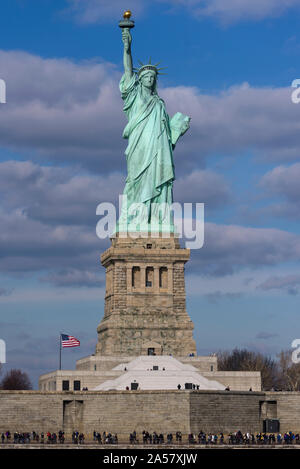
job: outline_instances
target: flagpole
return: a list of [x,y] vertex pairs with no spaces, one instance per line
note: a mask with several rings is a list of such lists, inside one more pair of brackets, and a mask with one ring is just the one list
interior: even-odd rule
[[60,332],[59,339],[60,346],[59,359],[59,370],[61,370],[61,349],[62,351],[61,342],[61,334]]

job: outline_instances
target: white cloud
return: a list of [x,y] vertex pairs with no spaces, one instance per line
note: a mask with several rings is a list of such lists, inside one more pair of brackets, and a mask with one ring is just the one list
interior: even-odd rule
[[[111,200],[122,190],[124,181],[121,174],[110,174],[111,170],[125,170],[125,159],[123,155],[125,144],[121,139],[122,128],[125,123],[118,87],[119,74],[113,65],[93,62],[77,64],[67,60],[46,59],[19,52],[0,52],[0,68],[4,71],[9,91],[8,103],[0,117],[0,146],[23,152],[26,147],[33,154],[43,155],[52,161],[67,162],[73,166],[61,168],[41,166],[30,162],[6,162],[1,164],[0,189],[2,200],[0,243],[4,255],[1,259],[1,271],[19,272],[40,270],[46,267],[54,272],[73,269],[93,271],[100,249],[94,230],[95,207],[102,199]],[[191,128],[184,138],[184,146],[179,143],[175,157],[178,174],[185,174],[175,185],[178,196],[184,200],[198,199],[217,207],[230,198],[230,190],[223,177],[208,170],[199,170],[199,166],[204,157],[215,153],[240,154],[252,148],[263,157],[283,160],[298,158],[300,149],[298,107],[290,103],[290,88],[253,88],[245,84],[215,95],[202,95],[197,88],[179,87],[161,89],[161,95],[165,99],[170,115],[179,110],[193,117]],[[299,236],[280,230],[223,226],[206,223],[205,244],[194,266],[203,268],[204,273],[222,275],[242,268],[276,264],[291,260],[299,260]],[[94,170],[93,174],[88,172],[79,174],[74,168],[74,163]],[[276,172],[266,178],[270,188]],[[281,170],[280,181],[284,180],[285,171]]]
[[[14,273],[40,271],[46,267],[53,273],[46,278],[53,284],[59,276],[61,282],[73,280],[76,284],[79,269],[91,273],[90,281],[99,265],[97,260],[99,253],[109,242],[100,241],[96,236],[95,229],[98,218],[95,213],[96,207],[100,201],[113,200],[121,184],[120,175],[114,174],[104,177],[87,174],[80,176],[71,168],[44,167],[28,162],[0,162],[0,191],[2,203],[0,214],[1,223],[0,244],[2,254],[0,268],[4,272]],[[300,237],[282,230],[244,227],[236,225],[219,225],[207,222],[205,226],[205,244],[201,250],[191,252],[194,257],[192,269],[200,269],[202,273],[217,276],[231,274],[237,270],[260,267],[264,265],[275,265],[289,261],[300,261]],[[179,180],[178,191],[184,200],[195,200],[207,192],[206,202],[210,200],[213,207],[220,205],[227,193],[227,185],[222,178],[210,171],[199,171]]]
[[100,276],[100,272],[98,273],[85,270],[73,269],[64,269],[57,272],[52,272],[45,276],[41,278],[41,281],[49,283],[57,287],[72,287],[81,288],[86,287],[91,288],[98,287],[102,286],[103,282],[103,275]]
[[213,303],[217,303],[224,300],[235,300],[239,299],[243,296],[243,292],[223,292],[219,290],[217,290],[212,292],[204,294],[203,297],[207,299],[209,302]]
[[300,216],[299,208],[300,198],[300,163],[296,163],[289,166],[284,166],[282,165],[274,168],[265,174],[261,180],[260,185],[264,190],[267,196],[280,197],[284,200],[281,202],[272,202],[265,211],[272,215],[284,217],[288,217],[294,220],[298,220]]
[[[63,286],[61,284],[59,288],[50,288],[45,286],[44,288],[40,285],[33,288],[21,286],[17,289],[8,297],[0,297],[0,304],[11,304],[18,303],[23,305],[36,304],[40,303],[41,305],[45,305],[51,303],[58,305],[76,301],[81,302],[94,301],[98,302],[103,300],[105,293],[105,289],[101,284],[102,277],[99,274],[100,282],[100,286],[84,285],[80,288],[78,288],[78,284],[73,285],[73,289],[71,284]],[[15,328],[16,324],[10,325],[11,324],[1,322],[0,326],[5,327],[10,327]],[[42,308],[41,313],[47,315],[47,309]],[[45,282],[46,283],[50,283],[51,286],[56,286],[51,282]]]
[[7,161],[0,164],[0,191],[2,206],[6,211],[19,210],[29,218],[51,225],[59,224],[68,225],[84,225],[95,226],[98,220],[96,216],[96,207],[101,202],[115,201],[123,189],[125,182],[125,177],[118,173],[113,173],[103,176],[80,172],[74,168],[70,167],[66,168],[50,166],[41,166],[28,161],[21,162],[15,161]]
[[0,287],[0,297],[5,297],[11,295],[12,292],[13,291],[6,288]]
[[[121,138],[126,121],[122,108],[122,102],[118,87],[120,74],[112,64],[92,62],[75,63],[64,59],[45,59],[25,53],[0,51],[0,70],[7,84],[7,103],[0,116],[0,146],[20,153],[35,160],[43,158],[47,161],[72,163],[104,173],[114,170],[125,171],[126,162],[124,154],[127,142]],[[184,144],[179,141],[175,154],[176,165],[180,172],[192,171],[204,165],[205,158],[212,154],[240,155],[252,149],[262,158],[284,162],[298,159],[300,150],[298,108],[290,103],[291,88],[253,88],[247,84],[242,84],[215,95],[201,94],[197,88],[187,87],[171,87],[159,90],[166,103],[170,116],[179,111],[192,116],[191,129],[184,137]]]
[[[197,256],[192,250],[191,257],[191,261],[186,265],[187,285],[186,285],[188,297],[201,298],[207,298],[210,302],[224,299],[233,300],[240,298],[243,302],[256,300],[260,303],[264,297],[274,298],[283,293],[289,293],[288,288],[297,288],[297,283],[299,276],[299,269],[296,262],[293,269],[289,263],[286,267],[281,263],[272,265],[262,264],[256,267],[246,266],[242,268],[236,269],[229,275],[224,274],[222,277],[216,277],[211,275],[207,275],[207,270],[202,271],[200,265],[200,260],[201,252]],[[193,269],[193,265],[197,260],[197,268]],[[250,282],[249,275],[253,275]]]
[[281,15],[290,9],[297,8],[300,6],[300,0],[151,0],[127,0],[126,4],[121,0],[115,0],[111,3],[106,0],[68,0],[70,5],[64,13],[72,14],[77,22],[82,23],[102,23],[108,20],[117,22],[121,19],[123,11],[126,9],[132,10],[134,18],[138,18],[142,12],[146,10],[150,11],[151,7],[155,2],[167,5],[173,12],[177,8],[183,8],[196,18],[211,17],[227,24],[242,21],[255,21],[270,17],[276,17]]
[[274,276],[270,277],[256,287],[259,289],[267,291],[268,290],[282,290],[292,295],[298,294],[300,287],[300,274],[289,274],[291,275],[279,276]]
[[193,15],[199,18],[206,17],[210,17],[218,19],[223,23],[233,23],[238,21],[261,20],[265,18],[278,16],[293,8],[299,8],[300,4],[300,0],[158,0],[164,3],[167,2],[173,7],[177,5],[185,8]]
[[270,228],[258,228],[246,227],[235,225],[219,225],[212,223],[205,223],[205,239],[203,248],[198,251],[192,251],[193,261],[190,267],[194,270],[200,270],[203,275],[207,274],[215,276],[221,276],[234,273],[236,271],[247,268],[256,269],[265,266],[273,266],[290,261],[300,262],[300,236],[282,230]]
[[208,209],[222,206],[228,203],[232,196],[230,188],[224,177],[210,170],[198,170],[178,179],[174,185],[174,200],[183,202],[204,203]]
[[261,185],[266,189],[274,194],[281,195],[285,196],[289,201],[295,202],[299,202],[300,196],[300,163],[296,163],[289,166],[283,166],[283,165],[276,167],[264,175],[261,181]]
[[292,91],[288,88],[254,88],[245,82],[244,84],[232,87],[227,90],[216,95],[203,95],[197,88],[177,87],[162,90],[161,94],[167,103],[171,115],[178,110],[187,114],[192,117],[190,133],[185,138],[185,150],[187,154],[192,153],[194,158],[199,162],[199,158],[213,153],[224,154],[238,154],[251,149],[265,159],[282,161],[298,159],[300,150],[298,109],[296,105],[292,106],[290,98]]
[[123,12],[129,8],[133,13],[134,18],[138,17],[147,5],[148,0],[125,0],[114,0],[110,2],[106,0],[68,0],[70,7],[64,12],[67,14],[73,14],[77,22],[82,23],[102,23],[108,20],[115,20],[117,24],[122,18]]
[[88,166],[96,166],[99,170],[122,165],[125,144],[122,140],[122,129],[125,122],[122,111],[122,102],[118,88],[118,79],[121,75],[112,64],[93,61],[76,63],[66,59],[46,59],[23,52],[10,52],[0,51],[0,67],[7,86],[7,103],[0,117],[0,146],[15,150],[35,152],[40,156],[56,161],[70,161]]
[[[78,285],[93,286],[98,282],[98,255],[102,248],[109,244],[108,240],[101,242],[96,236],[95,229],[99,218],[96,214],[96,208],[100,202],[114,202],[117,210],[118,206],[116,199],[123,189],[125,178],[117,172],[104,176],[81,172],[72,167],[42,166],[30,161],[8,161],[0,163],[0,195],[1,201],[0,220],[2,228],[0,234],[0,248],[3,253],[0,264],[1,271],[15,274],[45,270],[45,265],[50,272],[41,279],[57,286],[74,286]],[[177,194],[183,201],[194,200],[204,201],[211,208],[217,207],[227,202],[229,190],[223,178],[211,171],[198,171],[178,181]]]
[[95,269],[98,265],[98,259],[99,252],[103,249],[103,245],[97,237],[94,231],[86,227],[61,225],[51,226],[29,218],[25,214],[17,210],[8,214],[0,210],[1,227],[0,238],[1,254],[0,270],[7,273],[30,272],[39,271],[47,269],[78,268],[86,268]]
[[[105,176],[95,175],[88,172],[83,173],[71,167],[66,168],[54,166],[41,166],[28,161],[21,162],[15,161],[0,162],[0,190],[1,204],[6,213],[14,211],[25,214],[27,218],[38,221],[46,225],[73,225],[89,227],[93,231],[99,218],[96,214],[96,208],[100,202],[113,202],[118,214],[118,195],[122,193],[125,185],[125,176],[118,173],[112,173]],[[176,201],[185,202],[204,202],[207,210],[224,206],[229,202],[231,195],[228,185],[222,176],[209,170],[193,172],[185,177],[181,177],[175,183],[174,197]]]

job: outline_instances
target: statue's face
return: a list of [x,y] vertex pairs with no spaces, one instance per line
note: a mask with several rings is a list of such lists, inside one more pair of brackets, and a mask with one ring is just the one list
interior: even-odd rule
[[151,71],[148,72],[143,75],[142,74],[141,81],[142,85],[146,87],[146,88],[153,89],[155,85],[156,81],[156,73]]

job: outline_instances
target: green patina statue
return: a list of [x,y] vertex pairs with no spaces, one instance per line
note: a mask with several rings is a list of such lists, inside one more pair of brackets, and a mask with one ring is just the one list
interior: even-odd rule
[[[123,137],[129,141],[125,152],[127,160],[127,176],[124,194],[127,203],[123,205],[117,231],[129,230],[135,211],[131,209],[138,204],[144,208],[143,215],[137,231],[174,231],[173,221],[168,209],[173,201],[172,188],[175,177],[174,172],[173,152],[178,138],[188,130],[190,118],[178,112],[171,120],[166,111],[164,102],[157,94],[157,78],[160,68],[150,62],[143,65],[136,71],[133,67],[131,48],[132,39],[129,28],[133,27],[134,23],[126,27],[130,12],[126,12],[127,16],[124,15],[125,22],[120,22],[124,47],[124,73],[120,82],[120,89],[124,105],[123,109],[128,119],[128,123],[123,131]],[[132,230],[136,231],[135,225]]]

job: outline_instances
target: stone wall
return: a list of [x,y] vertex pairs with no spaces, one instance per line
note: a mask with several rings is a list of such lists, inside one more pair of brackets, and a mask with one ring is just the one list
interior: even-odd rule
[[90,438],[94,430],[116,432],[123,441],[127,441],[129,433],[135,430],[140,434],[144,430],[166,433],[180,431],[185,435],[191,432],[197,433],[201,430],[208,432],[222,432],[227,433],[238,430],[255,432],[262,431],[263,420],[267,418],[278,418],[280,422],[280,431],[300,432],[300,392],[280,392],[196,391],[145,391],[73,392],[9,391],[0,391],[0,432],[11,431],[47,431],[56,432],[62,429],[69,435],[75,429],[83,432]]
[[201,429],[205,432],[220,432],[227,433],[239,430],[243,432],[256,432],[261,430],[261,422],[259,410],[259,402],[264,399],[264,393],[247,392],[209,391],[203,391],[201,392],[193,392],[190,396],[190,424],[192,433],[198,433]]
[[0,433],[8,430],[12,432],[19,431],[58,432],[61,428],[69,435],[75,430],[81,431],[91,437],[94,430],[116,433],[123,439],[128,439],[129,433],[135,430],[140,433],[145,429],[165,433],[180,430],[184,435],[189,432],[189,419],[190,399],[189,392],[144,391],[126,392],[121,391],[109,392],[50,392],[28,391],[0,391]]
[[57,393],[43,393],[35,391],[0,391],[0,433],[4,432],[8,430],[13,431],[33,431],[36,427],[37,431],[44,431],[48,428],[56,431],[63,426],[63,421],[62,402]]
[[269,419],[278,418],[280,421],[280,432],[288,431],[292,431],[296,433],[300,433],[300,392],[265,392],[266,398],[265,400],[267,405],[262,406],[261,410],[262,414],[262,418],[271,418]]

